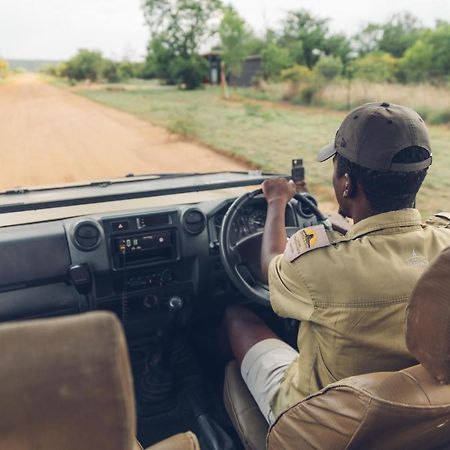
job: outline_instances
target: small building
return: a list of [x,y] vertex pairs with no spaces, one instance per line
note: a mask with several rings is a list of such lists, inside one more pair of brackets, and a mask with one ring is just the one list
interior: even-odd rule
[[[241,74],[238,77],[228,76],[227,79],[228,84],[232,86],[246,87],[251,86],[255,77],[261,74],[262,66],[262,59],[260,55],[247,56],[243,62]],[[202,55],[209,62],[208,77],[206,82],[212,85],[220,84],[221,76],[221,52],[218,51],[212,52]]]

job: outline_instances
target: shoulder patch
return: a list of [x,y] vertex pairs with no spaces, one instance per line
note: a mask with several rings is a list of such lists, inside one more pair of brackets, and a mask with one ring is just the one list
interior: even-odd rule
[[426,220],[426,224],[429,225],[439,227],[450,228],[450,213],[448,212],[440,212],[433,215],[433,216]]
[[303,254],[313,250],[331,245],[330,241],[325,228],[323,225],[316,225],[299,230],[289,239],[283,256],[291,263]]

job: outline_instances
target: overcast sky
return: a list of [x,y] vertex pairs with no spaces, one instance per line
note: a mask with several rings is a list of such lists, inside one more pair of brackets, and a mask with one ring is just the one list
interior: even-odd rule
[[[144,23],[140,0],[0,0],[0,56],[11,58],[60,60],[69,58],[80,48],[98,49],[109,57],[119,59],[125,56],[132,59],[142,58],[145,54],[148,33]],[[408,11],[417,16],[426,25],[432,26],[437,18],[450,21],[450,0],[378,0],[374,2],[354,0],[232,0],[230,1],[252,26],[257,31],[261,32],[268,27],[275,27],[288,9],[308,8],[316,16],[331,18],[330,25],[333,31],[340,31],[349,34],[355,33],[367,22],[385,21],[395,12]]]

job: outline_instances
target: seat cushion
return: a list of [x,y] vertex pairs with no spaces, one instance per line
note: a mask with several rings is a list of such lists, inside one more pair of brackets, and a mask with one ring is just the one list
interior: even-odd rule
[[0,326],[0,353],[2,357],[0,368],[0,449],[17,450],[27,450],[32,448],[70,450],[91,449],[130,450],[134,448],[134,438],[136,431],[134,399],[132,381],[125,339],[120,323],[112,313],[97,312],[61,318],[12,323]]
[[266,437],[268,429],[268,425],[242,378],[239,368],[235,360],[227,365],[225,372],[224,395],[224,401],[227,412],[242,443],[247,450],[260,450],[265,448],[266,444]]
[[195,434],[191,432],[186,432],[175,435],[156,444],[148,448],[147,450],[200,450],[199,442]]

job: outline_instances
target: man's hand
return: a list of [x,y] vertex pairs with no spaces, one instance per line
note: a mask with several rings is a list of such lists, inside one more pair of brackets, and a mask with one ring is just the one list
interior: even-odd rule
[[285,205],[291,200],[296,193],[296,185],[292,180],[288,182],[285,178],[272,178],[264,181],[262,185],[263,194],[267,201],[269,205],[276,202],[279,202]]
[[296,193],[296,185],[291,181],[288,182],[285,178],[272,178],[263,182],[262,187],[263,193],[267,201],[268,205],[266,221],[263,236],[261,254],[261,270],[265,280],[267,280],[270,261],[277,255],[284,252],[287,239],[285,227],[285,217],[286,205]]

